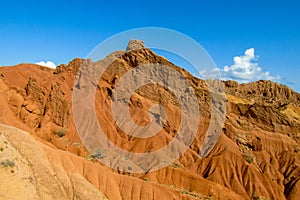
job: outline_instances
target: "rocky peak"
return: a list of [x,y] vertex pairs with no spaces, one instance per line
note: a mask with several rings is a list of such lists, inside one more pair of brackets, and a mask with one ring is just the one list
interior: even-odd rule
[[[76,58],[74,59],[67,64],[62,64],[56,67],[56,68],[53,73],[56,74],[58,74],[64,71],[69,71],[73,73],[74,74],[76,74],[79,69],[82,65],[82,64],[84,61],[84,59]],[[89,63],[89,60],[88,61]]]
[[126,51],[139,50],[145,48],[144,43],[144,41],[140,40],[131,39],[128,44]]

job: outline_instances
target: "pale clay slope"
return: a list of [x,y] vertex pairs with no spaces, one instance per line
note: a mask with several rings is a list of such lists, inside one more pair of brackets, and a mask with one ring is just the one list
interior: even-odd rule
[[23,199],[21,200],[44,199],[96,199],[98,200],[107,199],[103,193],[90,183],[78,173],[66,172],[64,169],[59,163],[51,162],[47,154],[48,147],[37,141],[28,133],[15,128],[2,125],[0,125],[0,177],[0,199],[14,200]]

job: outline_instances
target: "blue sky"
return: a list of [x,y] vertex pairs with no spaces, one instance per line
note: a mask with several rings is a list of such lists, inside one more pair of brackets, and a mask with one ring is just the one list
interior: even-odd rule
[[52,61],[57,64],[66,63],[76,57],[85,58],[94,47],[106,38],[123,31],[139,27],[162,27],[172,29],[183,33],[193,38],[203,46],[213,59],[220,70],[224,70],[226,65],[230,69],[226,74],[239,67],[233,60],[234,55],[247,60],[246,50],[253,48],[255,55],[251,56],[249,50],[248,55],[251,62],[263,72],[269,72],[272,77],[280,76],[283,83],[287,84],[295,90],[300,91],[299,65],[300,61],[300,4],[297,0],[291,1],[265,0],[239,1],[235,0],[219,1],[215,0],[183,1],[136,1],[132,0],[122,1],[79,0],[67,1],[32,1],[2,1],[0,9],[0,65],[13,65],[19,63],[34,63],[40,61]]

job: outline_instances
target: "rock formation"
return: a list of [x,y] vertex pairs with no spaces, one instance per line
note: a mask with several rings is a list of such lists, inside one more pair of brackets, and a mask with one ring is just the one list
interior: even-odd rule
[[139,40],[131,39],[128,44],[126,51],[139,50],[145,48],[144,43],[144,41]]
[[[97,118],[104,131],[111,142],[121,148],[135,152],[145,152],[157,150],[169,143],[175,135],[180,123],[177,116],[180,111],[177,100],[168,89],[155,84],[151,84],[138,89],[129,101],[132,119],[140,125],[149,122],[148,108],[157,102],[168,108],[166,123],[161,133],[147,140],[133,137],[121,131],[116,126],[110,112],[110,99],[120,78],[129,70],[143,64],[156,63],[166,65],[179,72],[187,79],[197,94],[201,114],[200,127],[193,142],[184,154],[172,164],[159,170],[142,174],[124,173],[106,167],[89,152],[82,143],[75,128],[72,107],[72,94],[74,90],[75,78],[83,63],[90,67],[97,65],[91,61],[77,58],[66,65],[60,65],[56,70],[32,64],[24,64],[0,68],[0,123],[15,127],[21,130],[0,125],[0,175],[0,197],[18,199],[55,199],[208,199],[260,199],[297,200],[300,194],[300,95],[285,86],[268,81],[259,81],[241,85],[233,81],[225,81],[227,106],[225,123],[219,140],[207,157],[201,159],[198,154],[203,141],[203,136],[208,128],[211,114],[210,107],[210,93],[204,81],[194,77],[183,69],[178,67],[144,47],[143,42],[131,40],[125,53],[117,52],[110,55],[117,58],[107,69],[97,84],[95,105]],[[26,194],[18,196],[16,190]]]

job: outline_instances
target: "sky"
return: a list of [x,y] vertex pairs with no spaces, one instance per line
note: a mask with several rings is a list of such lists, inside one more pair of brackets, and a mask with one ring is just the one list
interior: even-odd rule
[[93,48],[106,39],[120,32],[139,27],[162,27],[178,31],[189,36],[202,45],[214,61],[218,70],[225,79],[233,79],[243,83],[259,79],[268,79],[285,84],[300,92],[300,70],[299,66],[300,60],[300,3],[296,0],[255,0],[249,1],[228,0],[224,1],[218,0],[207,0],[164,1],[160,0],[144,1],[131,0],[123,1],[78,0],[68,1],[58,0],[46,1],[15,1],[1,1],[0,14],[0,66],[14,65],[20,63],[38,63],[53,66],[52,62],[56,64],[67,63],[74,58],[85,58]]

